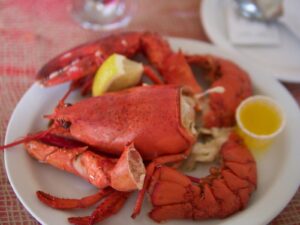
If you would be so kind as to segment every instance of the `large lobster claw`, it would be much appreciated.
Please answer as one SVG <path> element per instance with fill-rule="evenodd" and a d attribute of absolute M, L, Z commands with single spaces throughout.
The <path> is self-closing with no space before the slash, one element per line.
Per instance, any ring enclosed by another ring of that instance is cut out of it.
<path fill-rule="evenodd" d="M 62 148 L 55 146 L 49 145 L 40 141 L 35 140 L 25 143 L 25 148 L 30 155 L 40 161 L 82 177 L 92 184 L 99 188 L 105 188 L 110 186 L 119 191 L 131 191 L 141 189 L 143 185 L 145 174 L 145 170 L 142 158 L 138 152 L 134 147 L 133 144 L 127 146 L 126 145 L 122 154 L 118 160 L 106 157 L 91 151 L 86 147 L 66 148 Z"/>
<path fill-rule="evenodd" d="M 58 84 L 69 81 L 77 80 L 88 75 L 93 75 L 101 64 L 103 60 L 113 53 L 117 53 L 125 55 L 129 57 L 136 53 L 140 46 L 140 33 L 129 32 L 121 35 L 117 35 L 106 37 L 96 41 L 76 47 L 56 57 L 44 66 L 42 68 L 38 73 L 37 78 L 44 86 L 50 86 Z"/>
<path fill-rule="evenodd" d="M 103 51 L 99 48 L 99 44 L 96 42 L 90 44 L 77 47 L 58 56 L 53 59 L 48 63 L 41 68 L 37 75 L 37 80 L 41 82 L 45 86 L 50 86 L 62 83 L 71 80 L 75 80 L 94 72 L 98 67 L 103 60 L 105 56 Z"/>

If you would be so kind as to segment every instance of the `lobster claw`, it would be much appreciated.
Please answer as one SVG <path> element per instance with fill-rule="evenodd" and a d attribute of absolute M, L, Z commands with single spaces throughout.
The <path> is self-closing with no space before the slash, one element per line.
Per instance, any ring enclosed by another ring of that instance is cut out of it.
<path fill-rule="evenodd" d="M 70 81 L 77 80 L 81 78 L 86 76 L 95 74 L 95 73 L 101 64 L 107 57 L 113 53 L 117 53 L 122 54 L 128 57 L 132 57 L 141 47 L 141 34 L 137 32 L 129 32 L 127 33 L 105 37 L 93 42 L 81 45 L 63 53 L 53 59 L 48 63 L 38 72 L 37 79 L 42 85 L 47 86 L 51 86 L 65 82 Z"/>
<path fill-rule="evenodd" d="M 41 68 L 37 75 L 37 79 L 42 85 L 47 86 L 51 86 L 59 84 L 65 82 L 78 79 L 87 75 L 95 73 L 100 64 L 101 64 L 106 56 L 103 50 L 101 49 L 99 41 L 97 42 L 91 43 L 79 46 L 61 54 L 53 59 Z"/>

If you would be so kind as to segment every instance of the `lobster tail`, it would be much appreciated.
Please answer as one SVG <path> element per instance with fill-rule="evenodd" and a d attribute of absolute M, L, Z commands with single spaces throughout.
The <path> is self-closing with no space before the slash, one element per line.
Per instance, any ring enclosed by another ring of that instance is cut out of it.
<path fill-rule="evenodd" d="M 174 169 L 164 166 L 157 168 L 153 176 L 149 190 L 152 204 L 155 208 L 148 214 L 152 219 L 158 222 L 170 219 L 182 219 L 186 218 L 200 220 L 210 218 L 224 218 L 244 208 L 247 204 L 253 191 L 255 190 L 257 181 L 256 172 L 256 164 L 251 154 L 245 146 L 240 138 L 233 132 L 226 143 L 222 146 L 221 155 L 223 163 L 219 169 L 215 170 L 208 176 L 200 179 L 198 183 L 194 183 L 197 179 L 190 179 Z"/>

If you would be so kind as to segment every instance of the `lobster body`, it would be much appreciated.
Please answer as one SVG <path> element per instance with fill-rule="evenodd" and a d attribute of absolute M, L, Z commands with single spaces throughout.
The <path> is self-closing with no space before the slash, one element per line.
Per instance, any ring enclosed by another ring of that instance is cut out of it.
<path fill-rule="evenodd" d="M 106 94 L 102 96 L 85 99 L 69 107 L 59 108 L 49 117 L 56 120 L 62 120 L 71 124 L 69 128 L 71 136 L 80 141 L 108 153 L 115 155 L 121 155 L 125 145 L 132 142 L 145 160 L 155 159 L 160 156 L 176 154 L 182 152 L 191 146 L 195 142 L 196 137 L 187 131 L 182 125 L 180 104 L 181 88 L 171 86 L 152 86 L 131 88 L 120 92 Z"/>

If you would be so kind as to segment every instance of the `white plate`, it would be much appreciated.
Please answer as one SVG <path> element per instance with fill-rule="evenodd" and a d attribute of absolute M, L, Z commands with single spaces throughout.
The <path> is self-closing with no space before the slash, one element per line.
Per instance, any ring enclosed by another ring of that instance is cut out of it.
<path fill-rule="evenodd" d="M 229 0 L 203 0 L 200 14 L 202 23 L 207 34 L 213 43 L 229 51 L 241 54 L 246 60 L 254 66 L 259 66 L 265 70 L 267 76 L 273 76 L 283 81 L 292 82 L 300 82 L 300 65 L 299 61 L 300 55 L 300 41 L 284 26 L 278 24 L 279 32 L 281 40 L 280 45 L 276 46 L 243 46 L 233 45 L 230 41 L 228 35 L 226 17 L 226 5 Z"/>
<path fill-rule="evenodd" d="M 286 128 L 269 151 L 257 160 L 258 170 L 258 188 L 246 209 L 226 219 L 202 221 L 202 225 L 220 224 L 218 225 L 265 224 L 277 215 L 290 200 L 299 186 L 300 156 L 299 151 L 300 141 L 298 136 L 300 132 L 300 114 L 297 104 L 284 87 L 273 78 L 266 76 L 256 68 L 251 66 L 241 57 L 235 57 L 214 47 L 204 43 L 188 40 L 171 38 L 171 44 L 176 49 L 181 48 L 184 52 L 195 53 L 210 53 L 232 59 L 246 69 L 251 75 L 256 93 L 265 94 L 275 99 L 283 108 L 288 119 Z M 54 210 L 45 206 L 38 201 L 35 195 L 36 190 L 42 190 L 59 196 L 72 197 L 84 196 L 96 191 L 96 189 L 81 179 L 72 175 L 43 164 L 39 163 L 28 156 L 21 145 L 5 151 L 5 161 L 7 173 L 11 184 L 19 199 L 30 213 L 41 223 L 45 225 L 58 224 L 68 224 L 67 217 L 88 214 L 89 210 L 65 211 Z M 47 122 L 43 120 L 41 115 L 50 113 L 58 100 L 66 90 L 67 86 L 65 85 L 44 89 L 34 84 L 23 97 L 17 106 L 10 120 L 6 136 L 5 143 L 9 143 L 27 134 L 44 128 Z M 147 213 L 150 209 L 149 203 L 144 206 L 142 214 L 134 221 L 130 217 L 136 196 L 132 196 L 120 213 L 105 221 L 101 224 L 156 224 L 148 218 Z M 195 222 L 188 220 L 169 221 L 169 224 L 195 224 Z M 79 96 L 71 96 L 75 99 Z"/>

